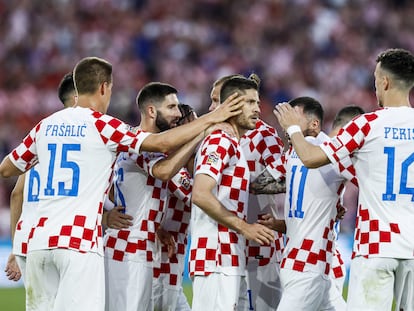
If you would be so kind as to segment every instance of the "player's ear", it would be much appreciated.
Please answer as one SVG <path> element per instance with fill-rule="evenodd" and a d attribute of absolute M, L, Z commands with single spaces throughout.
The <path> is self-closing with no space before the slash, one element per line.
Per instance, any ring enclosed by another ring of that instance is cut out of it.
<path fill-rule="evenodd" d="M 315 118 L 311 121 L 311 125 L 312 129 L 318 129 L 320 126 L 320 121 L 316 118 Z"/>
<path fill-rule="evenodd" d="M 388 90 L 389 89 L 391 85 L 391 81 L 389 76 L 385 75 L 382 78 L 382 85 L 384 90 Z"/>
<path fill-rule="evenodd" d="M 102 82 L 104 83 L 101 83 L 99 89 L 100 95 L 104 95 L 106 91 L 106 86 L 107 88 L 106 82 Z"/>
<path fill-rule="evenodd" d="M 156 114 L 157 114 L 155 106 L 152 105 L 148 105 L 146 109 L 148 117 L 149 115 L 150 117 L 155 119 L 156 118 Z"/>

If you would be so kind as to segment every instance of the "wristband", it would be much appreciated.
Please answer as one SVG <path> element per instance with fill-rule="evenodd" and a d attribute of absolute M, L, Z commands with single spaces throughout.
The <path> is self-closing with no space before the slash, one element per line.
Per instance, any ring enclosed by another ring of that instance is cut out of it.
<path fill-rule="evenodd" d="M 287 134 L 290 136 L 291 136 L 295 133 L 300 132 L 302 132 L 300 126 L 298 125 L 293 125 L 289 126 L 286 130 Z"/>

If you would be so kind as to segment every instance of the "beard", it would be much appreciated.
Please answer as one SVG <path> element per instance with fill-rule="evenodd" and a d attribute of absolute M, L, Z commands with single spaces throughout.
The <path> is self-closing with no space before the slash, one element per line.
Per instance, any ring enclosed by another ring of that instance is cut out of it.
<path fill-rule="evenodd" d="M 157 127 L 160 131 L 161 132 L 165 131 L 170 129 L 171 127 L 168 121 L 165 119 L 160 111 L 157 111 L 157 116 L 155 122 L 155 123 Z"/>
<path fill-rule="evenodd" d="M 247 131 L 248 130 L 250 130 L 255 129 L 256 125 L 256 123 L 252 123 L 249 119 L 244 116 L 240 115 L 238 119 L 238 126 L 243 129 Z"/>

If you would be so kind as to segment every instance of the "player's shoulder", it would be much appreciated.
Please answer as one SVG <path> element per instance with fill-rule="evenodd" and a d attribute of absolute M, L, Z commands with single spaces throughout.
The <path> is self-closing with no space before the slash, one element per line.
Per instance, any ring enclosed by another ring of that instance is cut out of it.
<path fill-rule="evenodd" d="M 272 135 L 276 136 L 278 135 L 276 129 L 272 126 L 263 121 L 264 120 L 259 119 L 256 124 L 256 126 L 255 130 L 260 133 L 263 135 L 261 136 L 268 136 Z"/>
<path fill-rule="evenodd" d="M 233 135 L 229 133 L 224 130 L 218 129 L 211 133 L 205 138 L 205 142 L 209 144 L 214 144 L 216 145 L 230 143 L 236 142 L 236 138 L 232 136 Z"/>
<path fill-rule="evenodd" d="M 229 153 L 234 154 L 239 148 L 239 143 L 236 137 L 234 137 L 230 134 L 225 131 L 221 130 L 216 130 L 206 137 L 204 141 L 202 150 L 215 150 L 220 153 Z"/>

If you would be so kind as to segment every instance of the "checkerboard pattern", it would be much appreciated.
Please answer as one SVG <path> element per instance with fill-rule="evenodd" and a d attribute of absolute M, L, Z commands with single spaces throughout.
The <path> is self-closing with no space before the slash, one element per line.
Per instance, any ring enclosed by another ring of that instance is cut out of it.
<path fill-rule="evenodd" d="M 240 140 L 240 144 L 243 148 L 245 155 L 248 160 L 250 172 L 261 172 L 262 168 L 257 169 L 254 164 L 257 163 L 265 166 L 275 162 L 280 156 L 283 150 L 283 143 L 274 128 L 260 120 L 256 124 L 256 129 L 248 131 Z"/>
<path fill-rule="evenodd" d="M 39 122 L 30 132 L 23 140 L 21 144 L 14 149 L 9 156 L 13 163 L 22 171 L 26 171 L 37 161 L 36 146 L 35 142 L 36 138 L 35 138 L 40 129 L 42 122 Z"/>
<path fill-rule="evenodd" d="M 13 243 L 13 254 L 25 256 L 27 253 L 27 249 L 28 245 L 27 240 L 28 242 L 28 236 L 30 232 L 31 231 L 27 229 L 29 228 L 24 228 L 27 230 L 23 230 L 23 221 L 20 217 L 20 219 L 16 225 L 16 228 Z"/>
<path fill-rule="evenodd" d="M 117 174 L 116 178 L 116 197 L 121 192 L 126 205 L 126 213 L 133 215 L 133 226 L 125 230 L 108 229 L 105 236 L 105 255 L 110 258 L 120 261 L 130 261 L 147 262 L 152 263 L 155 267 L 159 265 L 159 249 L 156 244 L 156 233 L 164 216 L 165 201 L 167 197 L 167 183 L 155 178 L 150 175 L 153 167 L 158 161 L 164 159 L 165 155 L 160 153 L 144 152 L 138 155 L 130 153 L 120 153 L 116 162 L 115 171 L 122 170 L 123 174 Z M 128 178 L 128 182 L 124 182 L 124 178 Z"/>
<path fill-rule="evenodd" d="M 49 248 L 57 248 L 55 247 L 74 249 L 79 251 L 92 249 L 95 243 L 97 238 L 94 234 L 94 228 L 89 228 L 85 227 L 86 217 L 81 215 L 76 215 L 73 221 L 72 225 L 65 225 L 61 227 L 60 235 L 50 236 L 49 239 Z"/>
<path fill-rule="evenodd" d="M 283 151 L 283 142 L 279 137 L 276 130 L 264 122 L 260 120 L 256 123 L 256 128 L 247 132 L 240 140 L 240 144 L 242 148 L 248 164 L 252 181 L 264 170 L 266 166 L 276 165 Z M 275 232 L 275 241 L 269 245 L 260 245 L 253 241 L 247 241 L 247 262 L 256 260 L 260 266 L 266 265 L 272 262 L 280 261 L 282 256 L 283 246 L 283 235 L 279 233 Z M 266 197 L 262 196 L 260 201 L 254 199 L 255 195 L 249 194 L 249 210 L 248 212 L 249 222 L 256 221 L 262 213 L 264 214 L 263 210 L 276 205 L 275 199 L 271 196 Z"/>
<path fill-rule="evenodd" d="M 168 182 L 169 194 L 165 211 L 165 217 L 163 223 L 163 228 L 172 234 L 177 244 L 177 250 L 171 259 L 167 257 L 168 249 L 164 245 L 162 248 L 161 263 L 161 268 L 154 268 L 154 277 L 156 278 L 163 274 L 168 274 L 168 277 L 163 279 L 166 282 L 171 286 L 181 286 L 181 282 L 184 269 L 185 257 L 185 253 L 187 245 L 187 239 L 188 227 L 190 222 L 191 212 L 190 200 L 192 187 L 192 179 L 187 169 L 183 168 Z"/>
<path fill-rule="evenodd" d="M 246 220 L 249 178 L 250 174 L 240 146 L 234 139 L 224 132 L 219 130 L 214 132 L 205 138 L 198 151 L 196 158 L 196 174 L 205 174 L 215 179 L 217 183 L 217 199 L 224 204 L 225 208 L 242 219 Z M 244 276 L 245 258 L 245 240 L 243 236 L 219 224 L 210 218 L 198 207 L 194 205 L 193 212 L 196 216 L 192 220 L 192 238 L 189 263 L 190 275 L 207 275 L 218 270 L 223 272 L 236 273 Z"/>
<path fill-rule="evenodd" d="M 303 239 L 300 248 L 289 248 L 289 239 L 287 242 L 287 247 L 281 263 L 281 268 L 284 268 L 301 272 L 309 270 L 308 266 L 317 266 L 319 271 L 327 275 L 330 273 L 330 266 L 332 261 L 333 251 L 333 228 L 334 222 L 332 219 L 330 227 L 325 227 L 321 244 L 320 241 L 316 242 L 311 239 Z M 310 269 L 314 271 L 316 269 Z"/>
<path fill-rule="evenodd" d="M 370 122 L 378 118 L 377 112 L 362 115 L 354 119 L 350 123 L 346 128 L 342 128 L 338 133 L 337 137 L 332 139 L 332 140 L 324 143 L 324 145 L 329 146 L 332 151 L 332 155 L 336 162 L 340 162 L 340 157 L 336 152 L 343 147 L 347 150 L 347 154 L 351 153 L 356 149 L 360 148 L 364 145 L 366 137 L 371 130 Z"/>
<path fill-rule="evenodd" d="M 197 247 L 192 247 L 190 251 L 189 260 L 189 266 L 190 276 L 198 275 L 202 275 L 207 276 L 216 269 L 217 263 L 218 250 L 216 246 L 216 242 L 206 237 L 201 237 L 197 239 L 191 244 Z"/>
<path fill-rule="evenodd" d="M 239 218 L 246 219 L 246 203 L 248 196 L 249 174 L 245 159 L 241 160 L 241 150 L 239 144 L 224 132 L 216 131 L 207 137 L 200 148 L 201 152 L 199 158 L 196 162 L 196 174 L 205 172 L 211 175 L 215 175 L 219 181 L 220 192 L 228 198 L 236 203 L 231 206 L 226 207 L 236 214 Z"/>
<path fill-rule="evenodd" d="M 164 216 L 164 206 L 166 198 L 163 193 L 165 192 L 166 187 L 166 183 L 159 180 L 149 175 L 147 179 L 147 184 L 152 190 L 152 199 L 156 200 L 157 204 L 153 204 L 149 210 L 147 218 L 142 220 L 140 230 L 146 232 L 149 241 L 155 242 L 155 233 L 159 227 L 162 220 Z"/>
<path fill-rule="evenodd" d="M 354 247 L 352 257 L 353 258 L 357 255 L 367 256 L 380 254 L 381 245 L 392 243 L 393 236 L 400 234 L 399 224 L 395 223 L 391 223 L 387 226 L 383 224 L 382 225 L 378 219 L 373 219 L 370 214 L 368 209 L 365 209 L 359 204 L 357 215 L 354 242 Z"/>
<path fill-rule="evenodd" d="M 108 145 L 115 145 L 116 147 L 110 149 L 114 149 L 118 152 L 127 152 L 132 151 L 137 149 L 138 141 L 137 134 L 132 133 L 129 126 L 123 122 L 119 120 L 108 115 L 103 114 L 99 112 L 93 112 L 93 116 L 96 118 L 95 125 L 104 143 Z M 136 133 L 140 133 L 143 131 L 139 131 Z"/>
<path fill-rule="evenodd" d="M 143 258 L 143 261 L 152 262 L 154 258 L 152 250 L 154 246 L 152 246 L 150 241 L 135 239 L 129 237 L 131 232 L 128 230 L 119 230 L 116 237 L 110 236 L 107 237 L 105 243 L 105 255 L 110 258 L 114 260 L 120 261 L 124 261 L 128 260 L 128 254 L 133 254 L 140 253 Z"/>
<path fill-rule="evenodd" d="M 338 249 L 335 249 L 332 260 L 332 271 L 334 278 L 341 278 L 345 276 L 346 272 L 346 268 L 344 262 Z"/>

